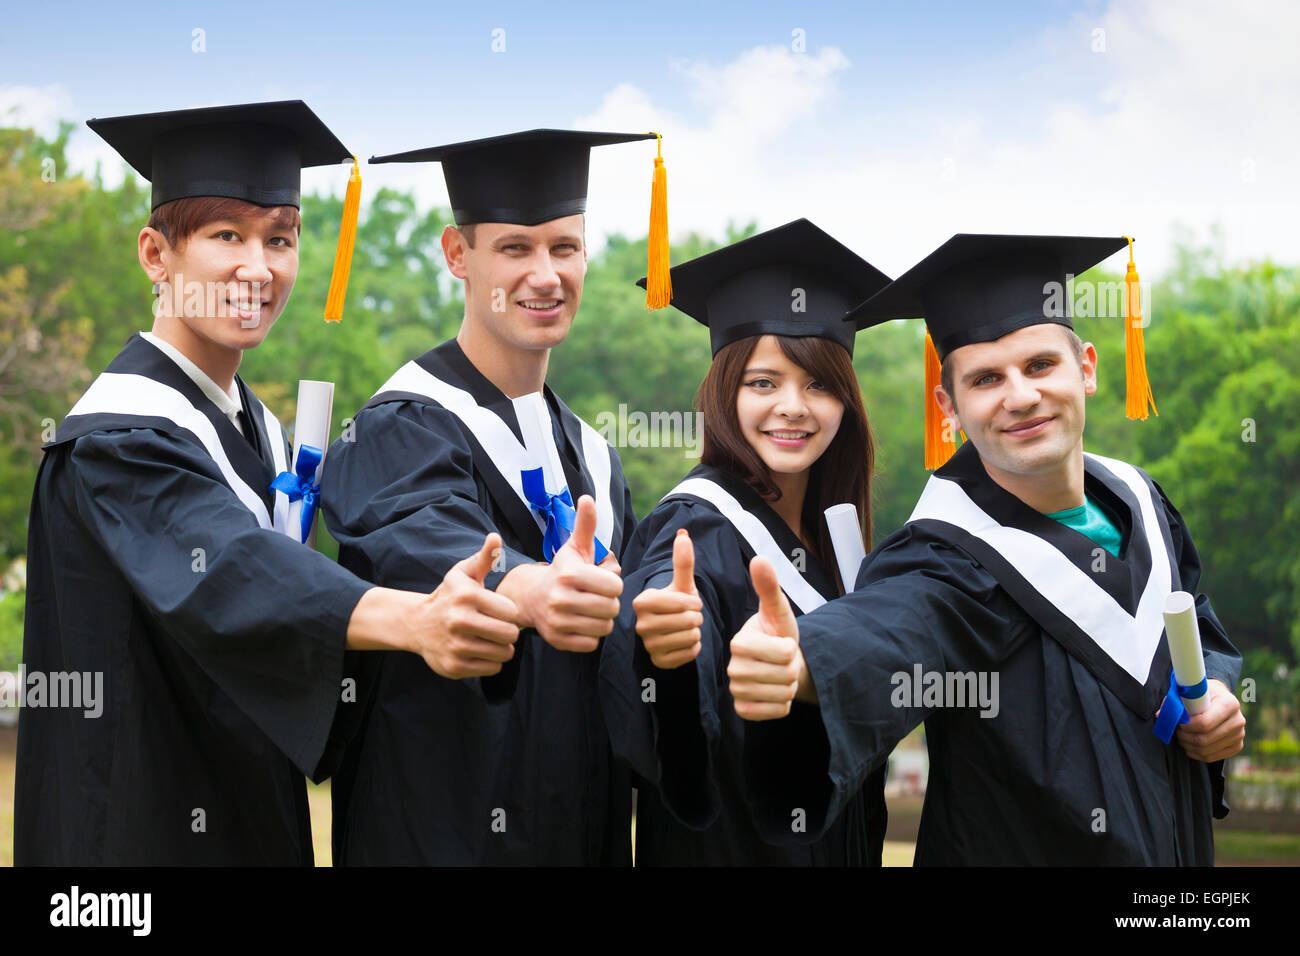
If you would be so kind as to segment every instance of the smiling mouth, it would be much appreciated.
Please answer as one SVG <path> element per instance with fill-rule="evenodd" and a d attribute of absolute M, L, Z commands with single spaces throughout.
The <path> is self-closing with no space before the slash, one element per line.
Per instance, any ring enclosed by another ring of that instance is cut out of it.
<path fill-rule="evenodd" d="M 524 308 L 531 311 L 548 312 L 559 308 L 563 300 L 562 299 L 542 299 L 520 300 L 518 304 Z"/>
<path fill-rule="evenodd" d="M 1026 435 L 1035 433 L 1048 423 L 1055 419 L 1053 416 L 1041 416 L 1014 425 L 1003 429 L 1004 433 L 1015 436 Z"/>
<path fill-rule="evenodd" d="M 810 438 L 813 433 L 807 431 L 782 429 L 784 430 L 768 430 L 763 432 L 767 437 L 778 444 L 787 445 L 800 444 Z"/>
<path fill-rule="evenodd" d="M 254 312 L 259 311 L 264 308 L 269 304 L 269 300 L 260 300 L 256 301 L 242 300 L 238 301 L 227 298 L 226 300 L 227 304 L 238 311 L 249 312 Z"/>

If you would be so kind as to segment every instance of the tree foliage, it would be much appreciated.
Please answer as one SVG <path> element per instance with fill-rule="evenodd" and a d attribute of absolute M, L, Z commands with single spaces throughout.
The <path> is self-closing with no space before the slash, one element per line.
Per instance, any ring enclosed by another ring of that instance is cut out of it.
<path fill-rule="evenodd" d="M 1300 295 L 1296 269 L 1267 263 L 1226 269 L 1212 250 L 1184 246 L 1171 273 L 1150 292 L 1146 351 L 1160 416 L 1135 424 L 1124 419 L 1122 321 L 1079 323 L 1100 353 L 1099 394 L 1089 402 L 1086 448 L 1145 466 L 1164 488 L 1193 530 L 1205 570 L 1203 585 L 1233 638 L 1269 661 L 1294 661 L 1300 650 L 1300 485 L 1300 431 L 1292 418 L 1300 403 Z M 0 562 L 24 553 L 27 511 L 46 418 L 57 421 L 133 332 L 151 325 L 152 290 L 136 261 L 136 237 L 148 214 L 148 190 L 130 178 L 118 188 L 64 172 L 68 125 L 51 141 L 26 130 L 0 131 Z M 264 345 L 246 356 L 240 373 L 284 421 L 292 422 L 298 378 L 335 382 L 334 435 L 399 365 L 456 333 L 462 311 L 460 286 L 444 269 L 438 240 L 450 217 L 446 210 L 422 211 L 410 195 L 381 189 L 364 200 L 343 322 L 326 324 L 321 317 L 342 210 L 341 198 L 305 196 L 299 277 L 291 301 Z M 549 382 L 572 408 L 594 425 L 605 415 L 693 411 L 696 391 L 710 361 L 708 330 L 672 309 L 649 313 L 634 282 L 645 272 L 646 240 L 614 235 L 589 263 L 580 313 L 567 342 L 552 355 Z M 905 522 L 925 480 L 922 463 L 922 328 L 902 320 L 860 334 L 854 358 L 877 445 L 878 468 L 873 507 L 878 540 Z M 682 447 L 622 447 L 637 514 L 644 514 L 695 462 Z M 672 259 L 680 262 L 755 231 L 753 222 L 715 238 L 693 235 L 676 242 Z"/>

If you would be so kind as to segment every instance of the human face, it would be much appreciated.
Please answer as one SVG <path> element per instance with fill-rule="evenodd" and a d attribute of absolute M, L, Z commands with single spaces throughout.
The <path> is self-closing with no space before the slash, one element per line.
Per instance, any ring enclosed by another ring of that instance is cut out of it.
<path fill-rule="evenodd" d="M 844 406 L 826 387 L 785 356 L 775 336 L 763 335 L 749 358 L 737 397 L 737 414 L 742 434 L 774 476 L 804 474 L 821 456 L 834 438 L 842 418 Z"/>
<path fill-rule="evenodd" d="M 207 223 L 175 247 L 156 233 L 157 262 L 165 276 L 166 287 L 158 305 L 160 312 L 178 321 L 201 348 L 239 351 L 259 346 L 285 307 L 297 275 L 299 257 L 297 230 L 276 222 L 271 209 Z"/>
<path fill-rule="evenodd" d="M 586 265 L 582 215 L 574 215 L 531 226 L 500 223 L 477 224 L 473 249 L 458 236 L 459 242 L 444 240 L 450 272 L 466 280 L 466 318 L 488 334 L 498 347 L 520 351 L 546 350 L 558 345 L 565 339 L 580 302 Z"/>
<path fill-rule="evenodd" d="M 939 402 L 945 414 L 956 421 L 973 443 L 992 477 L 1045 475 L 1082 465 L 1082 437 L 1085 421 L 1085 397 L 1096 393 L 1096 353 L 1091 343 L 1085 344 L 1081 362 L 1075 359 L 1065 327 L 1044 323 L 1023 328 L 990 342 L 967 345 L 951 352 L 953 397 L 938 389 Z"/>

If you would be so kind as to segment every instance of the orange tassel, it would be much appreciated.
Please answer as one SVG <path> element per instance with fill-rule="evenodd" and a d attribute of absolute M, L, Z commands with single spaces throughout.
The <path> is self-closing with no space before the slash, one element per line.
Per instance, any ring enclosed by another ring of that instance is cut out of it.
<path fill-rule="evenodd" d="M 325 321 L 340 321 L 347 289 L 359 215 L 361 179 L 357 159 L 353 156 L 353 167 L 346 190 L 344 208 L 340 232 L 324 315 Z"/>
<path fill-rule="evenodd" d="M 940 384 L 941 364 L 928 331 L 925 340 L 925 429 L 924 446 L 925 468 L 932 471 L 946 463 L 956 451 L 955 440 L 944 435 L 946 422 L 934 396 L 935 388 Z"/>
<path fill-rule="evenodd" d="M 1140 283 L 1133 256 L 1133 238 L 1125 237 L 1129 243 L 1130 259 L 1125 276 L 1126 294 L 1126 416 L 1132 420 L 1145 420 L 1148 416 L 1148 404 L 1151 412 L 1158 416 L 1146 369 L 1142 321 Z"/>
<path fill-rule="evenodd" d="M 666 172 L 662 157 L 662 137 L 655 132 L 660 153 L 654 161 L 649 229 L 646 298 L 647 307 L 652 310 L 662 308 L 670 304 L 672 293 L 670 270 L 667 213 L 667 193 Z"/>

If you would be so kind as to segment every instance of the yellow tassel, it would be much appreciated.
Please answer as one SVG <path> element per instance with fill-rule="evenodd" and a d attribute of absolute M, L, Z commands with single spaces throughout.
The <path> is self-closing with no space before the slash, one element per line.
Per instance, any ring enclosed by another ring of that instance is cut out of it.
<path fill-rule="evenodd" d="M 662 137 L 656 133 L 659 153 L 654 161 L 649 229 L 646 298 L 647 307 L 652 310 L 662 308 L 670 304 L 672 293 L 670 270 L 667 213 L 667 193 L 666 172 L 662 157 Z"/>
<path fill-rule="evenodd" d="M 1126 273 L 1126 416 L 1132 420 L 1145 420 L 1148 416 L 1148 404 L 1151 412 L 1158 415 L 1147 375 L 1144 346 L 1139 278 L 1133 257 L 1133 238 L 1125 237 L 1129 244 L 1130 258 Z"/>
<path fill-rule="evenodd" d="M 924 445 L 925 469 L 931 470 L 941 467 L 955 453 L 956 447 L 954 440 L 944 434 L 946 421 L 942 415 L 934 396 L 935 388 L 940 384 L 941 372 L 941 364 L 929 333 L 927 332 L 925 342 L 925 430 Z"/>
<path fill-rule="evenodd" d="M 325 321 L 340 321 L 346 294 L 355 242 L 359 212 L 361 179 L 357 159 L 353 156 L 353 167 L 346 190 L 342 221 L 324 315 Z"/>

